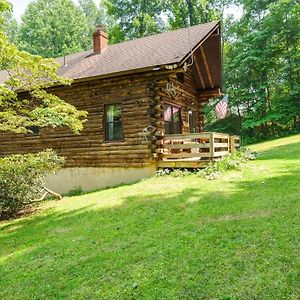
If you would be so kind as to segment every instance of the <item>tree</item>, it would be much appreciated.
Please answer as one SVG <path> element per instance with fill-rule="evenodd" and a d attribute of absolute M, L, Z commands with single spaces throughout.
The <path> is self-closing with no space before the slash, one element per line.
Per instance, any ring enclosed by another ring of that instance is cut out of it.
<path fill-rule="evenodd" d="M 164 30 L 165 26 L 162 17 L 162 13 L 164 10 L 164 1 L 158 0 L 149 1 L 143 0 L 134 0 L 130 1 L 124 0 L 105 0 L 104 3 L 107 9 L 108 15 L 113 18 L 115 23 L 110 28 L 110 36 L 113 38 L 114 42 L 119 42 L 123 40 L 136 38 L 158 33 Z"/>
<path fill-rule="evenodd" d="M 299 83 L 299 4 L 294 0 L 266 1 L 248 1 L 240 0 L 240 4 L 244 7 L 244 16 L 232 25 L 230 31 L 230 37 L 225 49 L 225 85 L 231 97 L 231 104 L 240 116 L 244 135 L 257 139 L 263 139 L 268 136 L 280 135 L 284 131 L 288 132 L 300 127 Z"/>
<path fill-rule="evenodd" d="M 93 33 L 98 25 L 103 25 L 106 30 L 109 34 L 109 43 L 115 43 L 124 40 L 123 35 L 121 29 L 113 17 L 108 15 L 106 7 L 103 1 L 104 0 L 100 1 L 99 7 L 98 8 L 93 0 L 79 0 L 79 6 L 83 13 L 86 18 L 89 25 L 89 34 L 91 37 Z"/>
<path fill-rule="evenodd" d="M 57 57 L 87 49 L 91 47 L 91 42 L 90 27 L 87 19 L 80 8 L 75 6 L 72 0 L 54 0 L 50 1 L 46 0 L 38 0 L 29 4 L 22 18 L 20 28 L 19 41 L 18 45 L 21 49 L 36 55 L 40 55 L 44 57 Z"/>
<path fill-rule="evenodd" d="M 168 0 L 168 8 L 167 12 L 168 16 L 168 20 L 171 28 L 174 29 L 186 27 L 190 25 L 195 25 L 208 22 L 219 19 L 221 15 L 220 8 L 217 4 L 217 1 L 211 0 Z"/>
<path fill-rule="evenodd" d="M 101 21 L 99 19 L 99 15 L 100 13 L 94 1 L 92 0 L 79 0 L 79 6 L 82 11 L 84 15 L 87 19 L 90 26 L 95 28 L 99 23 L 97 22 Z"/>
<path fill-rule="evenodd" d="M 34 126 L 44 127 L 49 126 L 55 127 L 60 126 L 68 126 L 76 133 L 80 132 L 83 128 L 83 120 L 87 113 L 82 111 L 77 111 L 75 107 L 67 103 L 49 92 L 49 88 L 55 85 L 63 85 L 70 84 L 72 81 L 64 79 L 57 75 L 58 64 L 52 59 L 45 59 L 39 56 L 35 56 L 23 51 L 19 51 L 13 44 L 11 44 L 1 28 L 0 30 L 0 70 L 7 70 L 8 76 L 6 82 L 0 85 L 0 130 L 21 133 L 30 132 L 29 127 Z M 9 3 L 5 0 L 0 0 L 0 13 L 10 9 Z M 0 17 L 0 25 L 4 22 L 3 17 Z"/>
<path fill-rule="evenodd" d="M 8 37 L 10 42 L 15 43 L 17 42 L 18 29 L 18 24 L 16 20 L 13 16 L 11 9 L 3 11 L 0 13 L 3 19 L 3 23 L 1 24 L 1 28 L 5 33 Z"/>

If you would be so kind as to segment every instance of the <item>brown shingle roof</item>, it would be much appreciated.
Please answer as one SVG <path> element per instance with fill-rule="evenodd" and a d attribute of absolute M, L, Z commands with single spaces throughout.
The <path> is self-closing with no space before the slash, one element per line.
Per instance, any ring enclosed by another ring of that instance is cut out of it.
<path fill-rule="evenodd" d="M 140 69 L 158 67 L 156 66 L 171 64 L 181 64 L 191 50 L 191 46 L 194 48 L 205 40 L 207 36 L 215 30 L 219 23 L 218 21 L 190 27 L 190 35 L 187 28 L 166 32 L 159 34 L 120 43 L 108 46 L 106 50 L 101 54 L 92 55 L 94 51 L 90 50 L 73 54 L 66 57 L 67 66 L 63 66 L 63 58 L 57 58 L 60 64 L 59 75 L 74 79 L 80 79 L 134 70 L 138 71 Z M 2 82 L 8 77 L 5 70 L 0 73 L 0 82 Z"/>

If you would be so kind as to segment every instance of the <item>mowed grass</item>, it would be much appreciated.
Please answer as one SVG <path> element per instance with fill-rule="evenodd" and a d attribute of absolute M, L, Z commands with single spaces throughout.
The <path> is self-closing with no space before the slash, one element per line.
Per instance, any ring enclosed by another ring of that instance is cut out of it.
<path fill-rule="evenodd" d="M 260 152 L 259 158 L 247 164 L 242 171 L 227 172 L 218 180 L 210 181 L 191 175 L 182 178 L 162 177 L 150 179 L 131 185 L 108 189 L 88 194 L 45 203 L 36 214 L 17 220 L 0 223 L 0 299 L 300 299 L 299 263 L 300 249 L 300 134 L 291 137 L 252 146 L 252 149 Z"/>

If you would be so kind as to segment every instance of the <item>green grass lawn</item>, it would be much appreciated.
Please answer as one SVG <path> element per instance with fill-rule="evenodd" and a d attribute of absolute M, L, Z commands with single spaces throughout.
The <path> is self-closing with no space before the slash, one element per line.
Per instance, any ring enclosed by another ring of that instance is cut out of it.
<path fill-rule="evenodd" d="M 192 175 L 179 178 L 159 177 L 150 179 L 131 185 L 108 189 L 80 196 L 65 198 L 61 201 L 48 201 L 33 215 L 12 221 L 0 223 L 0 299 L 198 299 L 300 299 L 300 262 L 300 135 L 251 146 L 252 150 L 260 151 L 259 159 L 248 163 L 242 171 L 227 172 L 219 180 L 211 181 Z"/>

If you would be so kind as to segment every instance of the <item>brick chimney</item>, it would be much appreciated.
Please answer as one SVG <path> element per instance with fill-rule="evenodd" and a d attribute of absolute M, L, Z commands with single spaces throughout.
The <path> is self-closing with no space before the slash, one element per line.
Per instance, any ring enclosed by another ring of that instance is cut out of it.
<path fill-rule="evenodd" d="M 99 54 L 103 52 L 107 47 L 108 41 L 108 36 L 106 32 L 103 30 L 105 30 L 104 26 L 100 25 L 98 26 L 97 26 L 96 30 L 93 34 L 93 48 L 94 54 Z"/>

